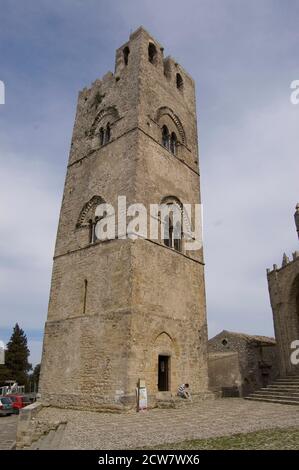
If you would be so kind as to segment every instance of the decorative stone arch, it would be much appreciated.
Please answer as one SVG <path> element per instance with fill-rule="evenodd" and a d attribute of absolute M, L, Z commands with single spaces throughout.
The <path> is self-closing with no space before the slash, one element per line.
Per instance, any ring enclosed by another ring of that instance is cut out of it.
<path fill-rule="evenodd" d="M 160 203 L 161 204 L 165 204 L 172 203 L 176 205 L 180 210 L 182 214 L 182 218 L 183 226 L 187 228 L 187 232 L 183 234 L 186 235 L 191 236 L 192 230 L 191 222 L 186 212 L 182 203 L 176 196 L 169 195 L 164 197 L 163 198 Z"/>
<path fill-rule="evenodd" d="M 152 348 L 155 348 L 155 346 L 157 343 L 159 339 L 164 337 L 168 339 L 174 351 L 177 356 L 179 355 L 179 347 L 176 340 L 174 339 L 174 335 L 171 334 L 165 330 L 157 329 L 153 332 L 151 344 L 152 344 Z"/>
<path fill-rule="evenodd" d="M 180 141 L 185 145 L 187 145 L 186 136 L 182 123 L 178 116 L 173 112 L 173 110 L 168 107 L 160 107 L 156 113 L 155 120 L 158 124 L 161 119 L 165 115 L 169 117 L 173 122 L 177 130 L 180 137 Z"/>
<path fill-rule="evenodd" d="M 168 391 L 175 393 L 179 380 L 179 367 L 180 349 L 173 333 L 169 328 L 168 324 L 167 330 L 160 326 L 160 329 L 155 329 L 151 337 L 150 358 L 150 363 L 149 374 L 151 385 L 150 387 L 153 392 Z M 161 384 L 161 379 L 160 370 L 161 362 L 164 362 L 166 368 L 163 383 L 165 379 L 167 384 L 166 388 L 160 388 Z M 165 358 L 168 358 L 166 364 L 165 363 Z"/>
<path fill-rule="evenodd" d="M 80 213 L 76 226 L 76 228 L 80 228 L 83 227 L 88 226 L 88 221 L 90 213 L 94 211 L 99 204 L 101 204 L 105 203 L 105 201 L 101 196 L 95 195 L 84 205 Z"/>
<path fill-rule="evenodd" d="M 105 108 L 100 111 L 95 118 L 92 125 L 90 129 L 89 135 L 91 136 L 95 134 L 97 130 L 100 126 L 103 121 L 109 121 L 110 125 L 114 122 L 120 118 L 120 116 L 116 106 L 110 106 L 112 107 Z"/>

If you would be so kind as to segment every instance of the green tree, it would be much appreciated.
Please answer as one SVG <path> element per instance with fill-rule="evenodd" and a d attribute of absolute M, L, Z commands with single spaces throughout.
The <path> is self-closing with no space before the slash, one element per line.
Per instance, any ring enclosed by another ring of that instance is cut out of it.
<path fill-rule="evenodd" d="M 0 367 L 0 387 L 3 386 L 8 385 L 5 383 L 7 380 L 11 380 L 10 373 L 6 366 L 6 365 L 1 364 Z"/>
<path fill-rule="evenodd" d="M 29 356 L 30 352 L 27 343 L 27 338 L 23 330 L 16 324 L 13 330 L 12 336 L 7 344 L 7 348 L 5 352 L 5 365 L 2 371 L 2 378 L 0 377 L 0 381 L 7 380 L 11 380 L 15 381 L 20 385 L 28 385 L 28 373 L 32 368 L 31 364 L 28 361 Z"/>

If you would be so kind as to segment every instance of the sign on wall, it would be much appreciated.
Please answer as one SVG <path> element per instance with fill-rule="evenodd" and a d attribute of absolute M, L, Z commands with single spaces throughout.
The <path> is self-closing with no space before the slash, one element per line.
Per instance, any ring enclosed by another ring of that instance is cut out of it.
<path fill-rule="evenodd" d="M 146 411 L 147 409 L 147 391 L 144 380 L 139 380 L 139 385 L 137 389 L 137 411 Z"/>

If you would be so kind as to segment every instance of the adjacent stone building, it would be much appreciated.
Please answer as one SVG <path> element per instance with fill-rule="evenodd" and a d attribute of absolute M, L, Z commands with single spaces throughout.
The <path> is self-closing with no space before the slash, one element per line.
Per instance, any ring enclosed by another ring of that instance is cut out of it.
<path fill-rule="evenodd" d="M 291 362 L 291 355 L 295 350 L 293 342 L 299 340 L 299 251 L 294 251 L 291 261 L 288 256 L 284 253 L 281 268 L 274 264 L 272 270 L 268 269 L 267 274 L 270 299 L 272 308 L 275 333 L 279 355 L 279 370 L 282 377 L 299 373 L 299 365 Z M 299 237 L 299 203 L 296 207 L 295 217 L 296 229 Z"/>
<path fill-rule="evenodd" d="M 208 341 L 208 353 L 209 383 L 212 390 L 217 391 L 221 391 L 222 396 L 245 396 L 259 388 L 265 387 L 275 379 L 278 375 L 277 347 L 274 338 L 263 336 L 249 335 L 224 330 Z"/>
<path fill-rule="evenodd" d="M 186 216 L 182 205 L 200 203 L 199 170 L 194 82 L 188 73 L 171 57 L 164 58 L 162 46 L 141 27 L 130 35 L 130 40 L 116 51 L 115 74 L 110 72 L 80 92 L 65 183 L 55 250 L 48 315 L 45 329 L 40 384 L 42 402 L 55 406 L 99 409 L 104 406 L 134 405 L 136 385 L 141 378 L 146 382 L 150 404 L 154 404 L 158 392 L 174 395 L 182 382 L 190 382 L 193 397 L 205 397 L 208 389 L 207 358 L 207 331 L 203 255 L 202 248 L 192 251 L 185 251 L 185 232 L 181 241 L 173 235 L 176 228 L 157 217 L 162 232 L 166 226 L 170 235 L 167 241 L 162 235 L 156 240 L 139 235 L 134 239 L 126 238 L 126 227 L 117 227 L 118 237 L 99 242 L 95 229 L 99 221 L 95 212 L 99 204 L 108 203 L 118 210 L 115 223 L 119 224 L 120 212 L 133 203 L 141 203 L 148 209 L 150 204 L 176 204 L 180 209 L 182 219 Z M 119 209 L 118 200 L 120 196 L 127 199 L 125 206 Z"/>

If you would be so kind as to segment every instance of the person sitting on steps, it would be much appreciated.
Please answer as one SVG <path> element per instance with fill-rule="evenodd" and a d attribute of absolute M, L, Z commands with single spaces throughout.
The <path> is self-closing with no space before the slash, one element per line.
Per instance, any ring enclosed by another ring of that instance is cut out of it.
<path fill-rule="evenodd" d="M 189 384 L 187 383 L 185 384 L 181 384 L 178 388 L 178 390 L 177 395 L 182 398 L 191 400 L 191 395 L 189 389 Z"/>

